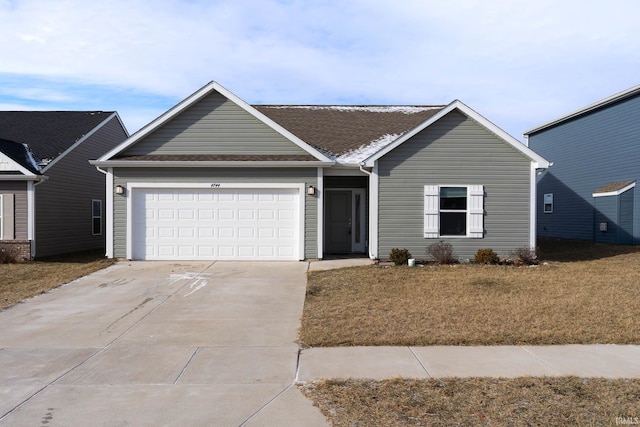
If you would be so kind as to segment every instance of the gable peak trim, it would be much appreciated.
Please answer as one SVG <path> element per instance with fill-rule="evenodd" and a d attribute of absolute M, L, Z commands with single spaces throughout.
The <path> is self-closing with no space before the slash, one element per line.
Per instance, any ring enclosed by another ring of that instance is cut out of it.
<path fill-rule="evenodd" d="M 469 107 L 461 101 L 456 99 L 431 117 L 415 128 L 403 135 L 394 142 L 363 161 L 363 166 L 372 167 L 377 160 L 448 114 L 453 111 L 457 110 L 478 123 L 486 129 L 507 143 L 527 157 L 534 163 L 536 168 L 547 168 L 551 165 L 548 161 L 506 132 L 492 122 Z"/>
<path fill-rule="evenodd" d="M 215 81 L 211 81 L 206 85 L 201 88 L 149 123 L 114 149 L 107 153 L 98 160 L 99 162 L 107 161 L 136 143 L 205 97 L 213 92 L 217 92 L 278 133 L 288 140 L 313 156 L 320 161 L 325 162 L 332 162 L 332 160 L 266 116 Z"/>

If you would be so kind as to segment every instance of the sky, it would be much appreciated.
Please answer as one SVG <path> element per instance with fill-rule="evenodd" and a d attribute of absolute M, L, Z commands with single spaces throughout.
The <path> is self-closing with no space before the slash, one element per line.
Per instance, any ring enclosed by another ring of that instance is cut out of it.
<path fill-rule="evenodd" d="M 0 110 L 117 110 L 131 134 L 212 80 L 251 104 L 410 105 L 446 105 L 457 98 L 520 141 L 526 131 L 640 83 L 640 0 L 532 0 L 323 0 L 111 0 L 103 3 L 84 0 L 0 0 Z"/>

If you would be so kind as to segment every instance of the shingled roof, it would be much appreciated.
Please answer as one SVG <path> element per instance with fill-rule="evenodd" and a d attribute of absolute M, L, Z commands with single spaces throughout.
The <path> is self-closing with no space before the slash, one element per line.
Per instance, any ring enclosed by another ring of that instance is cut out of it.
<path fill-rule="evenodd" d="M 40 173 L 37 165 L 28 147 L 24 144 L 19 143 L 0 138 L 0 152 L 2 153 L 29 171 L 36 174 Z M 14 173 L 20 174 L 20 172 L 16 172 Z"/>
<path fill-rule="evenodd" d="M 49 162 L 57 157 L 110 116 L 114 112 L 92 111 L 0 111 L 0 138 L 27 145 L 38 161 Z"/>
<path fill-rule="evenodd" d="M 302 140 L 336 159 L 345 163 L 358 163 L 425 121 L 443 108 L 442 106 L 364 106 L 282 105 L 253 105 L 257 110 L 289 131 Z"/>

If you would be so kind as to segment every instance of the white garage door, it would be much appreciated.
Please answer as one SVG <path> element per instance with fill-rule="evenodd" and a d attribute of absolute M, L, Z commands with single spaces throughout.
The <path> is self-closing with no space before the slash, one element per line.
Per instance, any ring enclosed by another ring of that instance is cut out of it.
<path fill-rule="evenodd" d="M 159 260 L 299 260 L 300 242 L 299 189 L 233 189 L 229 188 L 217 189 L 204 188 L 196 189 L 174 188 L 138 188 L 133 191 L 132 223 L 132 257 L 136 259 Z"/>

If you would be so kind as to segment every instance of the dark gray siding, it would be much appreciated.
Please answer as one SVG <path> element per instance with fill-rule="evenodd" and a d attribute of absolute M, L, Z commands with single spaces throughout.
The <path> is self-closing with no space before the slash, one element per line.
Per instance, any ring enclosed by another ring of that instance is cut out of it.
<path fill-rule="evenodd" d="M 620 209 L 619 214 L 619 223 L 618 244 L 633 244 L 633 229 L 634 207 L 635 199 L 633 189 L 624 193 L 619 196 Z"/>
<path fill-rule="evenodd" d="M 105 242 L 104 228 L 105 188 L 105 175 L 88 163 L 89 159 L 96 159 L 126 139 L 126 133 L 115 116 L 86 140 L 64 156 L 44 174 L 50 178 L 36 187 L 36 226 L 35 243 L 36 257 L 40 257 L 80 251 L 104 248 Z M 102 200 L 103 212 L 103 234 L 96 236 L 92 236 L 92 199 Z"/>
<path fill-rule="evenodd" d="M 233 169 L 191 168 L 121 168 L 114 170 L 114 186 L 119 185 L 126 186 L 128 182 L 202 183 L 293 183 L 317 186 L 317 168 L 273 169 L 247 169 L 243 168 Z M 114 258 L 126 258 L 126 226 L 127 214 L 126 197 L 114 193 Z M 317 197 L 304 194 L 305 202 L 305 258 L 317 258 Z"/>
<path fill-rule="evenodd" d="M 239 154 L 299 155 L 308 153 L 241 108 L 218 93 L 214 91 L 125 151 L 123 155 L 173 155 L 218 154 L 222 155 Z"/>
<path fill-rule="evenodd" d="M 483 185 L 485 194 L 484 203 L 484 223 L 485 237 L 480 239 L 464 238 L 441 239 L 452 243 L 457 258 L 463 259 L 472 258 L 479 248 L 491 248 L 504 257 L 516 248 L 529 246 L 530 171 L 530 160 L 521 153 L 474 121 L 455 110 L 430 126 L 379 160 L 379 257 L 386 258 L 393 247 L 406 248 L 417 258 L 425 258 L 425 248 L 440 239 L 424 239 L 424 185 Z"/>
<path fill-rule="evenodd" d="M 594 240 L 599 243 L 620 244 L 633 244 L 633 222 L 634 192 L 630 190 L 618 196 L 614 196 L 598 197 L 594 199 Z M 600 231 L 600 224 L 607 222 L 607 231 Z"/>
<path fill-rule="evenodd" d="M 27 181 L 0 181 L 0 194 L 14 194 L 14 231 L 16 240 L 26 240 L 28 236 L 28 210 Z"/>
<path fill-rule="evenodd" d="M 602 243 L 616 244 L 618 239 L 619 227 L 618 228 L 619 216 L 619 197 L 615 196 L 608 197 L 597 197 L 594 202 L 595 207 L 594 216 L 594 241 Z M 607 223 L 607 231 L 600 231 L 600 223 Z"/>
<path fill-rule="evenodd" d="M 542 236 L 586 240 L 594 240 L 594 202 L 592 192 L 607 183 L 639 179 L 640 175 L 640 97 L 634 97 L 529 136 L 529 147 L 554 164 L 539 181 L 537 209 L 538 215 L 538 234 Z M 634 206 L 633 236 L 635 244 L 640 244 L 640 197 L 635 197 Z M 542 210 L 542 198 L 544 193 L 554 193 L 554 213 L 545 215 Z M 631 192 L 638 191 L 636 186 Z"/>

